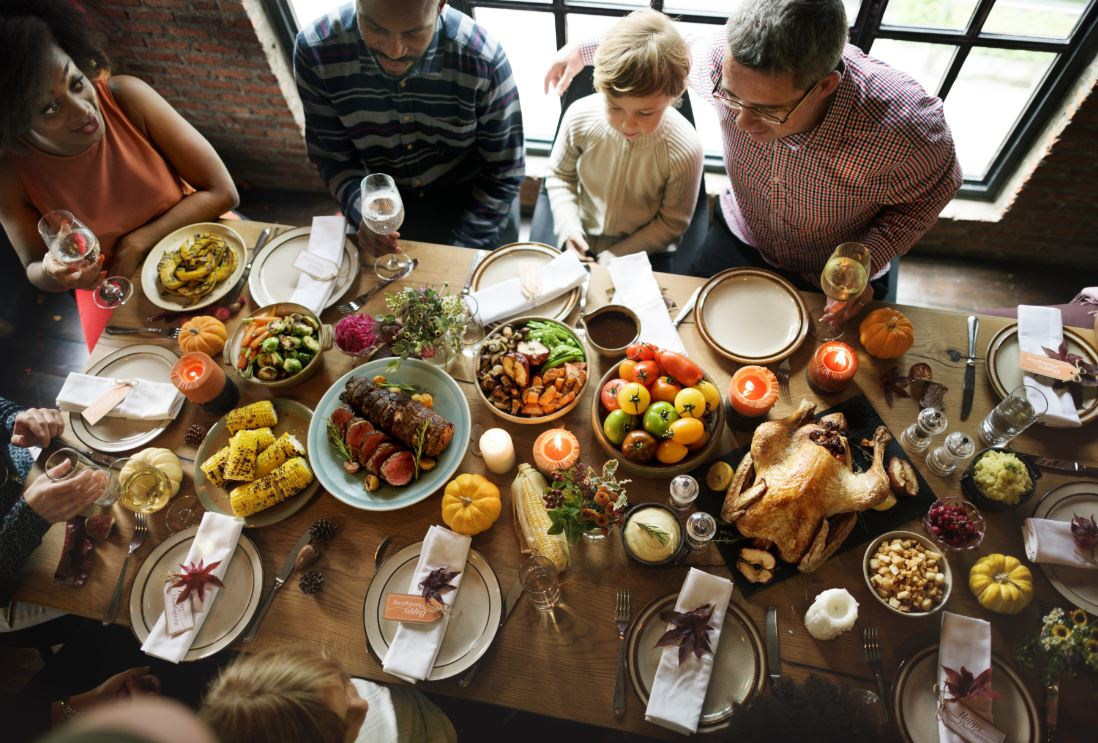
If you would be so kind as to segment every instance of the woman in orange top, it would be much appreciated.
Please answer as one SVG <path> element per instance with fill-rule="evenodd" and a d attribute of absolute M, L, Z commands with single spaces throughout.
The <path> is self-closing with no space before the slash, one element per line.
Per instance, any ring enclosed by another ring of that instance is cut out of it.
<path fill-rule="evenodd" d="M 108 59 L 88 31 L 81 13 L 64 0 L 0 0 L 0 98 L 6 102 L 0 109 L 0 221 L 34 285 L 48 292 L 74 289 L 89 349 L 93 347 L 110 315 L 92 305 L 89 288 L 106 272 L 132 277 L 151 248 L 163 237 L 186 224 L 213 220 L 238 204 L 238 195 L 228 171 L 208 141 L 147 84 L 132 76 L 110 76 Z M 85 223 L 100 240 L 100 261 L 91 267 L 68 269 L 49 254 L 36 226 L 43 213 L 64 208 Z"/>

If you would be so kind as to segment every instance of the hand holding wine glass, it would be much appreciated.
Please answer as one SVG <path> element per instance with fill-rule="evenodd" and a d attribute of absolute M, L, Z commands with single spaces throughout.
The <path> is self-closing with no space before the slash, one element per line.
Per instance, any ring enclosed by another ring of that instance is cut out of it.
<path fill-rule="evenodd" d="M 390 176 L 383 174 L 371 174 L 362 180 L 360 206 L 362 215 L 363 225 L 376 235 L 393 239 L 395 251 L 377 257 L 374 264 L 374 269 L 377 276 L 384 280 L 396 279 L 407 275 L 412 269 L 412 259 L 401 250 L 399 244 L 396 240 L 397 231 L 404 221 L 404 206 L 397 186 Z"/>
<path fill-rule="evenodd" d="M 101 263 L 100 244 L 96 235 L 70 212 L 63 210 L 53 210 L 44 215 L 38 223 L 38 230 L 49 250 L 50 257 L 66 269 L 67 273 L 64 279 L 55 276 L 55 280 L 66 285 L 70 279 L 74 288 L 84 285 L 85 275 L 100 274 Z M 127 277 L 115 275 L 97 279 L 89 288 L 93 293 L 94 304 L 105 309 L 113 309 L 125 303 L 133 293 L 132 283 Z M 44 262 L 44 269 L 48 269 Z"/>
<path fill-rule="evenodd" d="M 860 309 L 862 297 L 872 289 L 868 286 L 871 264 L 869 248 L 862 243 L 842 243 L 834 249 L 821 274 L 821 289 L 832 300 L 824 308 L 812 313 L 812 334 L 820 341 L 834 340 L 842 336 L 845 331 L 845 321 Z"/>

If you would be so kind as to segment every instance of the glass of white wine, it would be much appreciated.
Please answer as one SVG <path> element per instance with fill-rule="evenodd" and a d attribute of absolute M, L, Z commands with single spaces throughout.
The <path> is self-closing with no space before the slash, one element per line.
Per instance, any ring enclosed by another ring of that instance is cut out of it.
<path fill-rule="evenodd" d="M 149 514 L 160 510 L 166 506 L 171 498 L 172 492 L 171 482 L 165 474 L 157 468 L 141 464 L 134 466 L 130 460 L 124 459 L 113 463 L 112 468 L 118 471 L 118 493 L 117 502 L 132 511 Z"/>
<path fill-rule="evenodd" d="M 100 243 L 94 233 L 70 212 L 65 210 L 53 210 L 44 215 L 38 223 L 38 230 L 53 257 L 65 266 L 74 268 L 93 265 L 98 259 L 100 254 Z M 101 279 L 91 289 L 93 302 L 103 309 L 114 309 L 125 303 L 133 293 L 132 282 L 126 277 L 116 275 Z"/>
<path fill-rule="evenodd" d="M 850 242 L 841 244 L 834 249 L 821 274 L 821 288 L 828 297 L 839 302 L 845 302 L 855 299 L 863 293 L 868 284 L 871 264 L 870 249 L 861 243 Z M 811 318 L 812 335 L 820 341 L 828 341 L 840 338 L 845 333 L 845 323 L 835 321 L 827 315 L 829 308 L 825 305 L 822 309 L 813 312 Z"/>
<path fill-rule="evenodd" d="M 370 174 L 361 181 L 361 211 L 363 221 L 370 230 L 376 234 L 386 236 L 398 230 L 403 223 L 405 212 L 401 196 L 393 179 L 388 174 Z M 384 280 L 398 279 L 410 273 L 413 266 L 411 258 L 399 248 L 399 241 L 397 251 L 377 257 L 373 266 L 377 276 Z"/>

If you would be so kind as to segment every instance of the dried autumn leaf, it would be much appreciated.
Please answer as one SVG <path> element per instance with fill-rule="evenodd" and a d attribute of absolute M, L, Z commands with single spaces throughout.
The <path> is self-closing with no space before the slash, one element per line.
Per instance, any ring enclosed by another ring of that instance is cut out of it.
<path fill-rule="evenodd" d="M 990 667 L 979 674 L 975 676 L 963 666 L 957 671 L 943 665 L 942 668 L 946 675 L 946 681 L 945 685 L 947 693 L 953 695 L 947 701 L 960 701 L 979 698 L 991 700 L 1001 698 L 1001 694 L 991 689 L 991 681 L 992 671 Z"/>
<path fill-rule="evenodd" d="M 1077 383 L 1085 387 L 1091 387 L 1098 386 L 1098 365 L 1087 363 L 1086 358 L 1068 351 L 1066 342 L 1062 342 L 1059 349 L 1055 351 L 1046 347 L 1042 347 L 1046 355 L 1053 359 L 1066 362 L 1074 365 L 1078 372 L 1079 380 L 1069 380 L 1070 382 Z M 1065 382 L 1060 382 L 1057 386 L 1062 386 Z"/>
<path fill-rule="evenodd" d="M 910 393 L 905 389 L 910 381 L 908 377 L 898 374 L 898 369 L 893 367 L 880 376 L 879 379 L 884 397 L 889 407 L 892 407 L 895 396 L 906 398 L 910 398 Z"/>
<path fill-rule="evenodd" d="M 668 622 L 672 626 L 657 640 L 656 647 L 678 645 L 678 664 L 682 664 L 692 652 L 699 660 L 706 653 L 712 653 L 709 636 L 713 628 L 709 626 L 715 607 L 711 604 L 706 604 L 688 612 L 678 612 L 670 609 L 659 613 L 660 620 Z"/>
<path fill-rule="evenodd" d="M 920 409 L 925 408 L 932 407 L 940 410 L 944 410 L 944 395 L 949 389 L 942 384 L 935 382 L 929 382 L 919 401 Z"/>
<path fill-rule="evenodd" d="M 1096 545 L 1098 545 L 1098 526 L 1093 515 L 1089 517 L 1074 515 L 1071 524 L 1071 531 L 1073 539 L 1077 546 L 1082 550 L 1088 550 L 1093 554 Z"/>
<path fill-rule="evenodd" d="M 911 365 L 908 374 L 909 381 L 933 381 L 933 375 L 932 369 L 929 364 L 922 362 Z"/>
<path fill-rule="evenodd" d="M 204 601 L 207 585 L 212 585 L 218 587 L 224 587 L 223 582 L 217 577 L 211 574 L 212 570 L 219 566 L 221 561 L 215 561 L 206 566 L 201 558 L 197 565 L 191 563 L 187 565 L 180 564 L 181 573 L 172 574 L 172 588 L 183 588 L 176 600 L 176 603 L 182 603 L 193 593 L 197 593 L 200 604 Z"/>
<path fill-rule="evenodd" d="M 419 585 L 422 590 L 422 596 L 426 602 L 434 600 L 443 605 L 443 594 L 455 590 L 456 586 L 450 584 L 451 580 L 461 573 L 458 571 L 449 571 L 444 567 L 433 570 Z"/>

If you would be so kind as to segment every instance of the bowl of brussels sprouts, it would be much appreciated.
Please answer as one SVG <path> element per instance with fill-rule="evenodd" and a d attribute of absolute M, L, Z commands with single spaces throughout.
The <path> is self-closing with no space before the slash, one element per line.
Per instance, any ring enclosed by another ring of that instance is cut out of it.
<path fill-rule="evenodd" d="M 323 353 L 332 347 L 333 337 L 331 326 L 322 324 L 317 316 L 307 308 L 296 303 L 282 302 L 260 308 L 240 323 L 229 343 L 228 356 L 238 377 L 244 381 L 274 390 L 286 389 L 306 380 L 321 367 Z"/>

